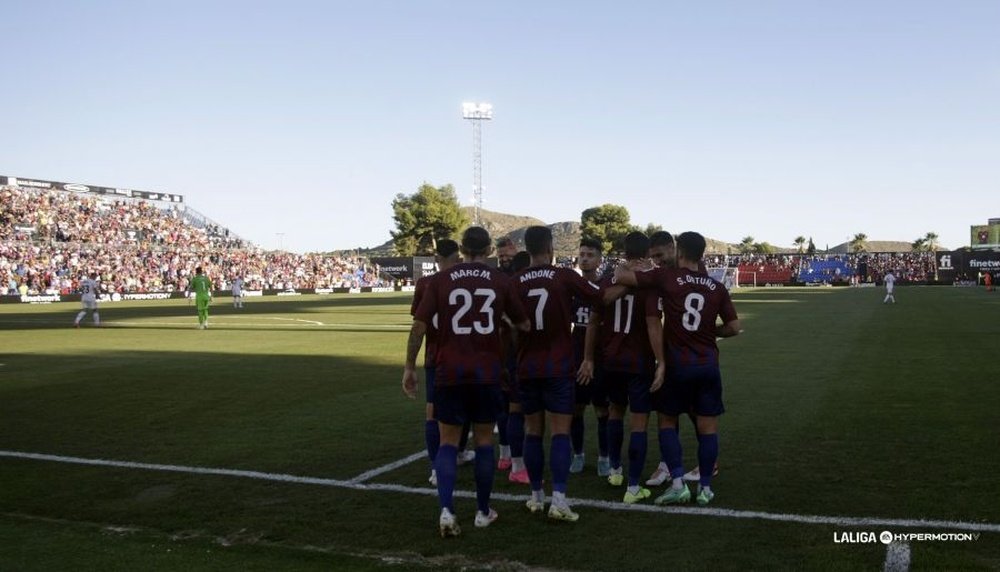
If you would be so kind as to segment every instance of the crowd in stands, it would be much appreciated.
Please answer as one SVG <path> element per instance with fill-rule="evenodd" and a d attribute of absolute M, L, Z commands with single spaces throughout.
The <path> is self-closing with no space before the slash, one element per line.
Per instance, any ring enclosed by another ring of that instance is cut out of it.
<path fill-rule="evenodd" d="M 0 292 L 7 294 L 28 293 L 72 293 L 85 274 L 99 273 L 104 291 L 126 293 L 183 291 L 197 266 L 202 266 L 217 288 L 225 291 L 236 277 L 242 277 L 248 290 L 276 289 L 350 288 L 393 285 L 391 277 L 380 277 L 376 269 L 360 258 L 261 250 L 230 234 L 229 230 L 215 224 L 199 224 L 176 205 L 125 199 L 111 199 L 75 193 L 0 186 Z M 877 282 L 891 270 L 900 282 L 919 282 L 934 278 L 934 256 L 930 252 L 838 254 L 834 255 L 762 254 L 705 256 L 707 268 L 739 267 L 741 284 L 793 281 L 843 283 L 852 281 Z M 574 267 L 574 257 L 558 258 L 557 264 Z M 612 268 L 617 261 L 606 257 L 605 268 Z"/>
<path fill-rule="evenodd" d="M 197 266 L 202 266 L 219 290 L 228 289 L 233 279 L 243 277 L 246 289 L 298 289 L 376 286 L 390 286 L 392 281 L 379 277 L 373 268 L 362 259 L 315 254 L 299 254 L 254 248 L 216 225 L 199 227 L 189 222 L 175 206 L 159 207 L 148 202 L 127 200 L 110 201 L 97 197 L 64 192 L 31 190 L 14 187 L 0 187 L 0 285 L 4 294 L 73 293 L 85 274 L 97 272 L 105 292 L 133 293 L 183 291 Z"/>

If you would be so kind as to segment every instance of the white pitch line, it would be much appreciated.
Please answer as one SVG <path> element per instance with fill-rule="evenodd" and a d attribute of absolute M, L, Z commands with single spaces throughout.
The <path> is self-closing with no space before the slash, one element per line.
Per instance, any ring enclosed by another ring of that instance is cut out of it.
<path fill-rule="evenodd" d="M 652 505 L 626 504 L 615 502 L 574 498 L 568 500 L 575 506 L 582 506 L 615 511 L 673 514 L 824 525 L 859 527 L 881 527 L 930 528 L 981 532 L 1000 533 L 1000 524 L 954 521 L 868 517 L 804 515 L 714 508 L 674 507 L 665 508 Z M 412 487 L 392 484 L 367 484 L 345 480 L 310 477 L 256 471 L 133 462 L 0 450 L 0 457 L 13 458 L 107 467 L 248 478 L 252 479 L 316 485 L 364 491 L 374 490 L 431 496 L 437 495 L 437 489 Z M 493 493 L 490 498 L 503 501 L 522 502 L 528 499 L 528 495 L 514 495 L 503 493 Z M 453 495 L 463 498 L 475 498 L 475 491 L 455 491 Z"/>
<path fill-rule="evenodd" d="M 908 572 L 910 567 L 911 550 L 909 544 L 904 542 L 891 542 L 887 547 L 886 557 L 883 568 L 884 572 Z"/>
<path fill-rule="evenodd" d="M 365 472 L 347 481 L 353 484 L 359 484 L 371 479 L 379 475 L 389 472 L 423 458 L 427 455 L 426 451 L 418 451 L 410 456 Z"/>

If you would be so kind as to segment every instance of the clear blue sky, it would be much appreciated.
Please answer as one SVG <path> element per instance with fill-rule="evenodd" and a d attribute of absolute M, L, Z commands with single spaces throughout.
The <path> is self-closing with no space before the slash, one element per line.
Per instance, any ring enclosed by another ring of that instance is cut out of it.
<path fill-rule="evenodd" d="M 425 182 L 455 185 L 463 202 L 471 201 L 471 128 L 459 115 L 462 100 L 485 100 L 495 104 L 496 119 L 485 127 L 485 208 L 558 222 L 578 219 L 582 209 L 602 203 L 624 204 L 637 224 L 655 222 L 673 231 L 696 230 L 732 243 L 747 235 L 784 246 L 801 234 L 832 246 L 861 231 L 874 240 L 910 240 L 934 230 L 950 248 L 969 244 L 969 227 L 1000 213 L 1000 1 L 754 1 L 613 3 L 567 2 L 60 2 L 7 0 L 0 5 L 4 47 L 0 57 L 0 174 L 182 193 L 191 206 L 265 247 L 276 247 L 280 231 L 286 248 L 302 251 L 377 245 L 390 237 L 392 198 Z"/>

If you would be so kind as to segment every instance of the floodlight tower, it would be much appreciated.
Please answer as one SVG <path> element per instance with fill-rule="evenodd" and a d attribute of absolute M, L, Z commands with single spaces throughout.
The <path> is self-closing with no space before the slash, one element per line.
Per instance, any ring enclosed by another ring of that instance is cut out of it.
<path fill-rule="evenodd" d="M 464 119 L 471 121 L 473 126 L 473 184 L 475 207 L 475 224 L 480 226 L 481 220 L 480 212 L 482 207 L 482 121 L 493 119 L 493 104 L 482 102 L 464 102 L 462 106 Z"/>

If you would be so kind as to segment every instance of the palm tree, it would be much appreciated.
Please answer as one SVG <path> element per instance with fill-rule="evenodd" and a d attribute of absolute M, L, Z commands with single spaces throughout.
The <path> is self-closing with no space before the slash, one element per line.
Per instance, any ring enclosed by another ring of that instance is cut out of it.
<path fill-rule="evenodd" d="M 924 246 L 927 251 L 931 253 L 934 263 L 934 280 L 938 281 L 938 272 L 936 251 L 938 250 L 940 246 L 938 242 L 939 237 L 934 231 L 929 231 L 923 238 Z"/>
<path fill-rule="evenodd" d="M 804 250 L 804 246 L 806 242 L 806 238 L 800 235 L 795 238 L 793 242 L 797 248 L 798 254 L 802 254 Z"/>
<path fill-rule="evenodd" d="M 866 250 L 866 246 L 865 244 L 868 236 L 864 233 L 858 233 L 854 235 L 854 238 L 850 242 L 850 249 L 854 252 L 862 252 Z"/>
<path fill-rule="evenodd" d="M 754 245 L 755 241 L 752 236 L 745 236 L 741 241 L 739 245 L 739 249 L 741 254 L 751 254 L 754 250 Z"/>
<path fill-rule="evenodd" d="M 931 252 L 935 252 L 941 247 L 938 241 L 939 235 L 932 231 L 927 233 L 921 240 L 923 241 L 925 250 Z"/>
<path fill-rule="evenodd" d="M 925 250 L 926 243 L 925 238 L 921 237 L 922 238 L 918 238 L 911 243 L 912 250 L 915 252 L 920 252 Z"/>

